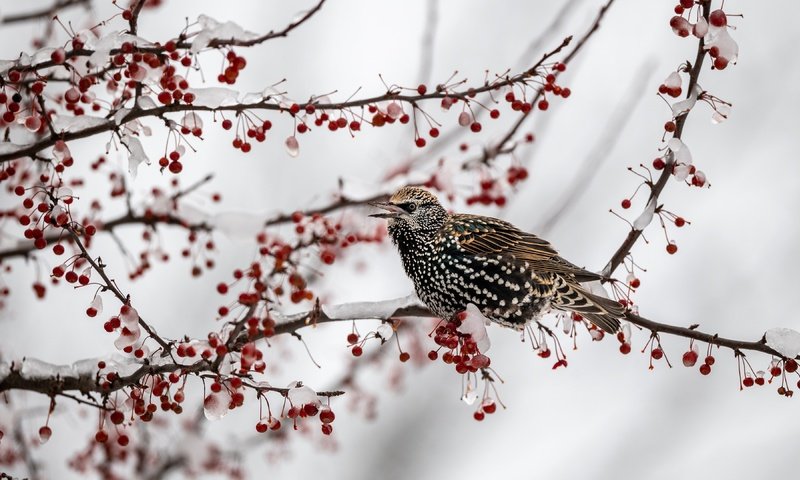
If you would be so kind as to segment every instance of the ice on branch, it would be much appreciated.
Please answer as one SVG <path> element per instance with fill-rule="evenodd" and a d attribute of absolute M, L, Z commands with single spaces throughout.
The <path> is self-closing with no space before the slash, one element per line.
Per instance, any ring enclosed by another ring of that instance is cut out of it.
<path fill-rule="evenodd" d="M 800 333 L 795 330 L 787 328 L 775 328 L 768 330 L 765 334 L 766 344 L 782 355 L 789 358 L 794 358 L 800 354 Z"/>
<path fill-rule="evenodd" d="M 682 80 L 678 72 L 672 71 L 668 76 L 663 83 L 663 84 L 669 88 L 680 88 L 682 84 Z"/>
<path fill-rule="evenodd" d="M 731 111 L 731 107 L 726 104 L 721 104 L 716 106 L 711 118 L 711 122 L 714 124 L 719 124 L 723 122 L 728 119 Z"/>
<path fill-rule="evenodd" d="M 203 88 L 191 88 L 186 91 L 192 93 L 195 97 L 192 104 L 196 106 L 211 108 L 215 108 L 232 105 L 237 103 L 240 94 L 237 90 L 219 87 L 207 87 Z"/>
<path fill-rule="evenodd" d="M 712 26 L 705 38 L 705 47 L 709 52 L 711 56 L 715 58 L 714 66 L 719 69 L 723 69 L 730 62 L 736 63 L 738 56 L 738 45 L 734 39 L 730 36 L 727 26 L 717 28 Z"/>
<path fill-rule="evenodd" d="M 292 157 L 297 157 L 299 154 L 299 143 L 296 137 L 293 135 L 286 139 L 285 144 L 286 149 L 288 154 Z"/>
<path fill-rule="evenodd" d="M 643 231 L 651 222 L 653 218 L 655 212 L 657 200 L 655 197 L 650 199 L 647 205 L 643 211 L 635 221 L 634 220 L 633 226 L 635 230 Z"/>
<path fill-rule="evenodd" d="M 126 146 L 129 153 L 129 164 L 128 169 L 132 177 L 135 178 L 140 164 L 144 162 L 149 165 L 150 161 L 146 154 L 144 149 L 139 139 L 126 133 L 122 135 L 122 143 Z"/>
<path fill-rule="evenodd" d="M 486 353 L 489 349 L 491 344 L 486 327 L 488 320 L 475 305 L 470 303 L 467 307 L 466 312 L 466 317 L 462 320 L 461 324 L 458 328 L 458 332 L 469 334 L 481 353 Z"/>
<path fill-rule="evenodd" d="M 209 420 L 221 420 L 228 412 L 232 398 L 228 389 L 223 386 L 218 392 L 212 392 L 207 395 L 204 400 L 203 407 L 205 417 Z"/>
<path fill-rule="evenodd" d="M 137 106 L 142 109 L 145 110 L 157 108 L 157 104 L 153 98 L 147 95 L 143 95 L 138 98 L 137 102 Z"/>
<path fill-rule="evenodd" d="M 94 34 L 86 35 L 86 48 L 94 51 L 88 60 L 89 68 L 100 68 L 105 66 L 109 60 L 110 52 L 114 49 L 120 48 L 122 44 L 127 42 L 140 47 L 145 47 L 152 46 L 152 43 L 140 37 L 119 31 L 113 31 L 97 39 Z"/>
<path fill-rule="evenodd" d="M 246 30 L 239 25 L 230 21 L 224 22 L 220 22 L 206 15 L 199 15 L 198 20 L 201 30 L 196 36 L 192 43 L 190 50 L 193 53 L 198 53 L 209 45 L 213 39 L 228 40 L 249 41 L 258 38 L 258 34 Z"/>
<path fill-rule="evenodd" d="M 675 166 L 674 169 L 674 176 L 677 181 L 685 181 L 688 177 L 691 171 L 691 167 L 693 160 L 690 150 L 679 138 L 673 138 L 668 142 L 668 146 L 672 153 Z"/>
<path fill-rule="evenodd" d="M 114 371 L 123 376 L 131 375 L 143 365 L 131 358 L 126 358 L 118 355 L 114 355 L 106 358 L 94 358 L 81 360 L 69 365 L 58 365 L 31 358 L 25 358 L 7 363 L 0 363 L 0 382 L 13 372 L 17 372 L 22 378 L 29 380 L 64 378 L 77 378 L 82 377 L 95 378 L 99 371 L 98 364 L 102 360 L 106 365 L 105 371 Z"/>
<path fill-rule="evenodd" d="M 58 115 L 53 117 L 52 124 L 55 131 L 59 133 L 71 133 L 78 132 L 92 128 L 103 126 L 110 123 L 111 121 L 105 118 L 86 115 L 74 116 Z"/>
<path fill-rule="evenodd" d="M 709 25 L 705 18 L 701 16 L 696 23 L 693 28 L 693 34 L 698 38 L 702 38 L 708 33 Z"/>
<path fill-rule="evenodd" d="M 293 406 L 301 406 L 309 404 L 316 405 L 321 405 L 319 399 L 315 391 L 309 387 L 304 385 L 300 382 L 293 382 L 287 386 L 289 389 L 287 395 L 288 399 Z"/>
<path fill-rule="evenodd" d="M 137 326 L 124 326 L 120 331 L 119 336 L 114 343 L 115 347 L 122 351 L 127 347 L 132 347 L 137 344 L 141 336 L 141 329 Z"/>
<path fill-rule="evenodd" d="M 677 117 L 684 114 L 688 113 L 695 105 L 699 94 L 703 91 L 697 86 L 695 86 L 689 97 L 683 100 L 679 101 L 675 103 L 671 106 L 673 117 Z"/>

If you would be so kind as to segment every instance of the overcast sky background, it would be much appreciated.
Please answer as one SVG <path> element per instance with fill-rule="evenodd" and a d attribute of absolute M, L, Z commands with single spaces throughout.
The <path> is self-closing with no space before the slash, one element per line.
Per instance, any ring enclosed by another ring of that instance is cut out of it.
<path fill-rule="evenodd" d="M 500 393 L 508 408 L 479 423 L 472 420 L 472 408 L 459 401 L 461 379 L 439 361 L 419 370 L 406 364 L 405 390 L 398 394 L 387 387 L 397 354 L 390 353 L 392 368 L 365 369 L 360 382 L 380 395 L 374 422 L 348 410 L 348 400 L 336 400 L 335 455 L 293 434 L 288 454 L 273 465 L 256 448 L 246 463 L 253 477 L 400 478 L 631 478 L 670 479 L 682 476 L 721 478 L 792 477 L 800 467 L 795 445 L 800 429 L 797 401 L 777 396 L 774 385 L 739 393 L 734 355 L 723 350 L 709 378 L 679 364 L 688 342 L 667 338 L 663 341 L 675 369 L 660 362 L 649 372 L 647 356 L 639 353 L 648 334 L 636 331 L 633 354 L 620 356 L 616 340 L 590 345 L 584 335 L 578 351 L 569 351 L 569 368 L 551 371 L 513 331 L 491 326 L 492 364 L 505 380 Z M 800 67 L 795 50 L 800 38 L 797 3 L 727 1 L 728 10 L 745 16 L 731 19 L 740 48 L 739 64 L 720 72 L 702 71 L 700 86 L 734 104 L 729 122 L 712 126 L 710 109 L 700 104 L 689 118 L 683 139 L 713 186 L 701 191 L 670 181 L 662 198 L 667 208 L 691 220 L 692 226 L 672 233 L 680 248 L 676 256 L 666 255 L 663 236 L 654 223 L 634 251 L 637 262 L 649 269 L 636 296 L 643 316 L 680 325 L 700 323 L 703 330 L 753 341 L 774 325 L 800 329 L 795 304 L 800 259 L 798 129 Z M 676 37 L 667 26 L 675 2 L 618 0 L 589 44 L 562 78 L 574 93 L 567 101 L 555 101 L 545 116 L 538 113 L 527 126 L 537 134 L 536 145 L 518 160 L 529 163 L 531 176 L 505 211 L 489 211 L 528 229 L 540 224 L 558 203 L 586 158 L 597 157 L 597 143 L 612 147 L 607 158 L 592 164 L 592 183 L 546 236 L 566 258 L 598 271 L 627 234 L 627 226 L 607 212 L 632 192 L 638 182 L 625 167 L 653 161 L 669 109 L 655 94 L 658 84 L 684 60 L 694 59 L 696 41 Z M 329 0 L 319 14 L 286 38 L 240 52 L 249 62 L 236 89 L 254 92 L 285 78 L 285 87 L 297 99 L 335 90 L 340 101 L 361 86 L 360 97 L 382 92 L 379 73 L 390 83 L 417 85 L 427 2 Z M 230 135 L 212 127 L 181 175 L 188 183 L 212 170 L 217 176 L 208 191 L 223 191 L 223 205 L 196 204 L 210 212 L 245 211 L 259 215 L 323 204 L 341 177 L 367 189 L 376 185 L 384 172 L 412 151 L 412 132 L 398 128 L 367 130 L 356 138 L 319 132 L 301 138 L 301 156 L 289 159 L 282 142 L 292 129 L 287 117 L 277 117 L 274 135 L 246 156 L 230 148 Z M 520 53 L 551 21 L 562 2 L 530 1 L 491 2 L 440 0 L 432 54 L 432 84 L 447 79 L 454 70 L 478 84 L 489 73 L 516 67 Z M 0 351 L 6 359 L 28 355 L 59 364 L 108 353 L 113 339 L 83 313 L 91 295 L 64 286 L 49 290 L 46 302 L 35 301 L 30 286 L 35 271 L 15 259 L 13 273 L 5 278 L 14 292 L 0 318 Z M 181 259 L 155 268 L 141 282 L 127 282 L 121 256 L 112 241 L 98 241 L 95 247 L 133 298 L 146 299 L 138 310 L 167 337 L 208 333 L 219 301 L 213 285 L 253 257 L 252 244 L 218 235 L 217 272 L 193 280 Z M 172 1 L 140 18 L 140 36 L 165 42 L 189 19 L 203 13 L 259 33 L 283 26 L 310 2 Z M 380 300 L 411 293 L 397 256 L 386 246 L 363 246 L 325 272 L 324 291 L 331 301 Z M 266 354 L 292 356 L 269 380 L 278 386 L 299 378 L 316 388 L 325 389 L 351 359 L 343 343 L 347 326 L 326 326 L 303 335 L 323 369 L 316 370 L 297 343 L 288 338 Z M 73 453 L 93 423 L 72 410 L 53 419 L 53 439 L 34 454 L 47 463 L 47 478 L 82 478 L 64 469 L 64 456 Z M 251 404 L 206 430 L 216 440 L 244 441 L 252 436 L 255 413 Z M 582 0 L 543 48 L 550 49 L 568 34 L 582 35 L 603 2 Z M 0 58 L 14 58 L 42 24 L 0 28 Z M 154 166 L 142 167 L 133 187 L 141 199 L 153 185 L 167 184 Z M 634 103 L 614 145 L 603 135 L 617 106 Z M 70 144 L 79 164 L 94 161 L 106 139 Z M 496 138 L 512 118 L 506 110 L 499 122 L 486 122 L 477 144 Z M 186 242 L 184 232 L 170 231 L 162 238 L 175 257 Z M 637 103 L 628 98 L 643 72 L 652 72 Z M 431 113 L 452 128 L 457 114 L 430 106 Z M 163 135 L 145 143 L 155 161 L 163 147 Z M 96 18 L 107 18 L 113 10 L 109 2 L 97 2 Z M 2 1 L 0 14 L 22 10 L 19 2 Z M 45 407 L 46 398 L 31 395 L 23 407 Z M 213 52 L 204 55 L 212 77 L 218 62 Z M 109 188 L 101 181 L 88 198 L 103 197 Z M 72 9 L 66 16 L 79 24 L 85 13 Z M 753 364 L 766 369 L 768 358 L 754 354 Z M 140 231 L 134 227 L 125 241 L 135 245 Z M 25 422 L 33 436 L 41 423 Z M 49 2 L 29 1 L 24 9 Z M 4 405 L 0 418 L 13 414 Z M 634 202 L 634 217 L 644 205 Z"/>

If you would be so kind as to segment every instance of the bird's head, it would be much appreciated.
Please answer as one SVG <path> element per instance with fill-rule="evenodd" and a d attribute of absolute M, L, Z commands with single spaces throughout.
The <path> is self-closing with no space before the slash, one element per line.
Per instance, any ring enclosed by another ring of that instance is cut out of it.
<path fill-rule="evenodd" d="M 389 219 L 390 230 L 405 229 L 416 231 L 436 232 L 443 226 L 448 216 L 447 212 L 439 202 L 436 196 L 424 189 L 410 186 L 400 188 L 387 202 L 374 202 L 370 204 L 386 211 L 385 212 L 369 215 L 373 217 Z"/>

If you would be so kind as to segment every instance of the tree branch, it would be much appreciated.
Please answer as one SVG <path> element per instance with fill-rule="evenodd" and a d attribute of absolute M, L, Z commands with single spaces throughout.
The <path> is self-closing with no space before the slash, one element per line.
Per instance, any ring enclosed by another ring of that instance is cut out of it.
<path fill-rule="evenodd" d="M 73 6 L 83 5 L 87 7 L 90 3 L 90 0 L 59 0 L 49 7 L 44 8 L 24 13 L 10 15 L 0 18 L 0 24 L 11 24 L 24 22 L 32 20 L 45 19 L 50 19 L 60 11 Z"/>
<path fill-rule="evenodd" d="M 616 269 L 620 265 L 641 236 L 644 231 L 633 228 L 612 256 L 602 272 L 604 277 L 610 277 Z M 647 204 L 656 203 L 669 178 L 673 174 L 674 154 L 670 151 L 666 158 L 666 164 L 655 184 L 649 184 L 651 190 Z M 689 84 L 687 90 L 687 98 L 695 94 L 695 87 L 706 55 L 704 38 L 700 37 L 698 44 L 696 58 L 689 75 Z M 691 110 L 689 110 L 676 118 L 676 128 L 672 138 L 680 139 L 682 134 L 685 123 Z M 711 7 L 711 0 L 701 0 L 703 18 L 708 20 Z"/>
<path fill-rule="evenodd" d="M 146 109 L 135 108 L 117 122 L 111 120 L 80 130 L 62 133 L 57 136 L 50 136 L 28 145 L 22 146 L 18 149 L 0 154 L 0 164 L 24 157 L 29 157 L 46 148 L 51 147 L 59 140 L 66 142 L 89 137 L 106 132 L 116 131 L 122 124 L 146 117 L 161 117 L 168 113 L 210 111 L 226 111 L 240 113 L 249 110 L 275 111 L 282 113 L 287 111 L 287 107 L 281 102 L 273 102 L 270 96 L 261 101 L 253 103 L 244 103 L 214 107 L 181 103 L 175 103 Z M 321 103 L 309 102 L 297 105 L 303 110 L 310 105 L 321 111 L 334 111 L 366 106 L 392 100 L 409 104 L 415 107 L 420 102 L 433 99 L 451 98 L 466 101 L 478 94 L 500 89 L 506 86 L 518 84 L 525 84 L 536 75 L 538 69 L 545 61 L 561 52 L 570 42 L 572 37 L 568 37 L 555 49 L 543 55 L 539 62 L 528 69 L 513 76 L 491 82 L 485 82 L 483 86 L 455 91 L 451 91 L 443 89 L 433 92 L 420 95 L 409 95 L 401 94 L 396 90 L 390 90 L 385 94 L 337 103 Z"/>
<path fill-rule="evenodd" d="M 79 373 L 22 375 L 20 366 L 6 365 L 8 372 L 4 378 L 0 378 L 0 392 L 12 390 L 26 390 L 51 395 L 72 391 L 85 393 L 94 392 L 105 394 L 137 384 L 146 375 L 166 374 L 177 371 L 185 373 L 217 375 L 213 361 L 202 360 L 189 364 L 180 364 L 165 358 L 159 358 L 160 363 L 154 364 L 146 360 L 139 363 L 131 361 L 131 365 L 140 365 L 133 373 L 115 379 L 107 389 L 102 388 L 97 380 L 96 371 L 86 371 Z M 387 320 L 399 317 L 435 317 L 428 309 L 419 303 L 415 296 L 376 302 L 365 302 L 336 305 L 285 316 L 273 312 L 273 318 L 276 318 L 275 335 L 293 334 L 301 329 L 325 323 L 371 320 Z M 786 358 L 766 344 L 765 340 L 751 341 L 732 339 L 690 328 L 681 327 L 654 321 L 632 313 L 627 313 L 626 320 L 652 332 L 661 333 L 697 340 L 740 353 L 747 351 L 760 352 L 782 359 Z M 232 347 L 239 350 L 244 343 L 264 338 L 260 335 L 243 340 L 239 339 Z M 51 372 L 69 372 L 76 369 L 69 367 L 50 367 Z M 96 360 L 86 360 L 75 363 L 86 365 L 97 364 Z M 270 390 L 285 394 L 285 389 L 274 388 Z"/>

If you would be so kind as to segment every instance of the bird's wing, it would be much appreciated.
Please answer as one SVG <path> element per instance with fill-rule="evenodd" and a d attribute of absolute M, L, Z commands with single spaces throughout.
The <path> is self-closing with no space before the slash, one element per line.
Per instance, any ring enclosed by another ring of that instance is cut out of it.
<path fill-rule="evenodd" d="M 548 260 L 558 256 L 557 252 L 550 243 L 534 235 L 522 231 L 509 223 L 494 218 L 471 215 L 453 215 L 446 226 L 446 230 L 457 238 L 459 246 L 466 252 L 473 255 L 487 255 L 496 254 L 513 256 L 519 260 L 538 261 Z"/>
<path fill-rule="evenodd" d="M 489 217 L 461 214 L 463 215 L 452 215 L 450 220 L 445 227 L 445 232 L 456 237 L 459 245 L 463 251 L 472 255 L 498 255 L 511 256 L 518 260 L 528 261 L 534 264 L 534 269 L 538 272 L 550 272 L 574 276 L 580 282 L 590 281 L 600 279 L 599 275 L 581 268 L 560 257 L 551 244 L 533 234 L 522 231 L 508 222 Z"/>

